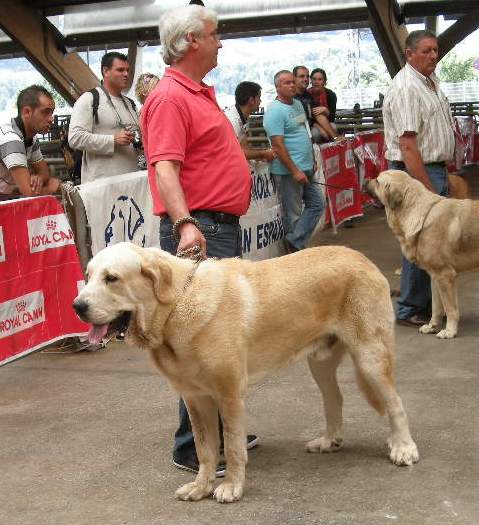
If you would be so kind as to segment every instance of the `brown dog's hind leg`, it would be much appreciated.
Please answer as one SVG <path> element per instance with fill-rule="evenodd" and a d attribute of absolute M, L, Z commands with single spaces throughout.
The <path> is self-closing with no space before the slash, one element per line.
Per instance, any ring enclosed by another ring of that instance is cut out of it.
<path fill-rule="evenodd" d="M 392 353 L 381 340 L 371 340 L 367 346 L 364 342 L 360 347 L 355 348 L 352 355 L 356 368 L 358 379 L 368 385 L 371 395 L 377 397 L 378 405 L 383 406 L 388 416 L 391 428 L 391 435 L 388 443 L 390 450 L 390 460 L 397 465 L 411 465 L 419 460 L 419 454 L 417 448 L 410 434 L 407 417 L 401 400 L 395 389 L 393 376 Z"/>
<path fill-rule="evenodd" d="M 194 481 L 186 484 L 180 487 L 175 494 L 178 499 L 184 500 L 197 501 L 211 495 L 213 491 L 213 484 L 216 477 L 216 469 L 219 458 L 219 439 L 218 416 L 218 408 L 214 398 L 207 396 L 198 396 L 189 398 L 183 397 L 190 417 L 195 442 L 195 446 L 199 463 L 199 471 Z"/>
<path fill-rule="evenodd" d="M 323 396 L 323 402 L 326 420 L 326 431 L 324 435 L 310 441 L 306 445 L 307 452 L 334 452 L 340 450 L 343 442 L 342 433 L 342 406 L 343 400 L 337 380 L 337 369 L 343 357 L 345 352 L 340 342 L 337 340 L 326 350 L 316 352 L 308 357 L 308 363 L 312 374 Z"/>

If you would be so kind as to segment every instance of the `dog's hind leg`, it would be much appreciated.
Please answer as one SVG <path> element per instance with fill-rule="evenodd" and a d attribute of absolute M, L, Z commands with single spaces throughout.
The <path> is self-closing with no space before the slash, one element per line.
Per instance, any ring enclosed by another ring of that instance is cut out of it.
<path fill-rule="evenodd" d="M 424 334 L 437 333 L 439 330 L 439 328 L 442 324 L 442 319 L 445 312 L 439 290 L 438 284 L 435 276 L 431 276 L 432 305 L 432 315 L 429 323 L 424 325 L 419 328 L 419 332 Z"/>
<path fill-rule="evenodd" d="M 343 401 L 337 380 L 336 372 L 345 352 L 340 342 L 336 340 L 329 345 L 328 350 L 320 350 L 308 357 L 308 363 L 312 374 L 322 394 L 326 420 L 326 431 L 324 435 L 308 442 L 306 448 L 308 452 L 331 452 L 338 451 L 342 446 L 342 405 Z"/>
<path fill-rule="evenodd" d="M 393 360 L 392 353 L 386 344 L 377 339 L 377 333 L 367 346 L 364 342 L 351 353 L 356 369 L 358 383 L 369 403 L 381 413 L 385 410 L 389 419 L 391 430 L 391 434 L 388 444 L 390 448 L 390 460 L 397 465 L 411 465 L 419 460 L 418 450 L 410 434 L 407 416 L 404 410 L 402 402 L 395 389 L 393 375 Z"/>
<path fill-rule="evenodd" d="M 190 418 L 194 436 L 195 446 L 199 462 L 199 470 L 195 480 L 180 487 L 175 494 L 178 499 L 184 500 L 197 501 L 209 496 L 213 491 L 213 484 L 216 477 L 216 469 L 219 458 L 219 439 L 218 416 L 218 408 L 215 400 L 211 397 L 207 396 L 188 397 L 184 397 Z"/>
<path fill-rule="evenodd" d="M 247 461 L 246 438 L 246 413 L 244 400 L 238 392 L 232 392 L 227 396 L 221 396 L 218 400 L 219 407 L 223 425 L 224 449 L 227 467 L 224 481 L 215 489 L 214 494 L 216 500 L 221 503 L 227 503 L 239 500 L 243 494 L 245 479 L 245 470 Z"/>

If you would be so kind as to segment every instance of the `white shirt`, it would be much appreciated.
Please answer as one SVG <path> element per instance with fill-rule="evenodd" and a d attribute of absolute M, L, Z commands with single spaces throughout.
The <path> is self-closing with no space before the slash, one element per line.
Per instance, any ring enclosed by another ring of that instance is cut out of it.
<path fill-rule="evenodd" d="M 23 133 L 13 117 L 10 122 L 0 126 L 0 194 L 12 194 L 17 187 L 15 182 L 10 173 L 11 168 L 20 166 L 28 169 L 30 164 L 34 164 L 43 160 L 38 139 L 34 138 L 31 144 L 26 147 Z"/>
<path fill-rule="evenodd" d="M 94 121 L 92 110 L 93 95 L 89 92 L 83 93 L 75 103 L 73 109 L 70 122 L 68 139 L 70 147 L 83 151 L 81 181 L 83 183 L 114 175 L 137 171 L 137 153 L 132 145 L 119 146 L 114 144 L 114 135 L 122 129 L 119 122 L 119 116 L 123 124 L 138 126 L 138 115 L 127 98 L 110 96 L 114 109 L 111 105 L 102 89 L 98 88 L 99 95 L 98 124 Z"/>
<path fill-rule="evenodd" d="M 243 122 L 236 106 L 232 106 L 225 109 L 224 112 L 227 117 L 231 123 L 234 129 L 236 135 L 240 143 L 246 138 L 247 134 L 247 123 L 243 123 Z"/>
<path fill-rule="evenodd" d="M 399 145 L 399 138 L 407 132 L 416 133 L 417 143 L 422 159 L 425 164 L 436 162 L 446 162 L 452 159 L 454 155 L 455 141 L 453 122 L 448 99 L 440 89 L 437 77 L 434 73 L 429 77 L 437 89 L 432 89 L 428 84 L 427 78 L 407 63 L 402 70 L 395 76 L 384 100 L 383 109 L 383 115 L 385 139 L 387 149 L 385 155 L 388 160 L 403 161 Z"/>

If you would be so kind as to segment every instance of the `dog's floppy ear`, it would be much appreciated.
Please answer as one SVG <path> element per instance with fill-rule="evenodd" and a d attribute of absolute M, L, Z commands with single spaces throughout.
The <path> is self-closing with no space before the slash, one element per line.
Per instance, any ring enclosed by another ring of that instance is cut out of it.
<path fill-rule="evenodd" d="M 385 184 L 384 190 L 384 194 L 387 201 L 388 205 L 391 210 L 394 210 L 401 206 L 404 196 L 403 190 L 397 187 L 398 186 L 389 182 Z"/>
<path fill-rule="evenodd" d="M 159 302 L 164 303 L 170 303 L 174 298 L 174 291 L 172 285 L 172 271 L 170 266 L 164 258 L 157 254 L 152 254 L 144 251 L 141 264 L 141 273 L 152 281 L 155 294 Z"/>

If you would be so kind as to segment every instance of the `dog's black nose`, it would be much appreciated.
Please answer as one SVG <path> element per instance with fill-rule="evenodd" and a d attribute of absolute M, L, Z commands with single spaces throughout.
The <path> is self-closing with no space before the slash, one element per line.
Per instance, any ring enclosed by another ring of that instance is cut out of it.
<path fill-rule="evenodd" d="M 89 307 L 87 302 L 83 300 L 75 299 L 72 305 L 77 314 L 80 316 L 86 313 Z"/>

